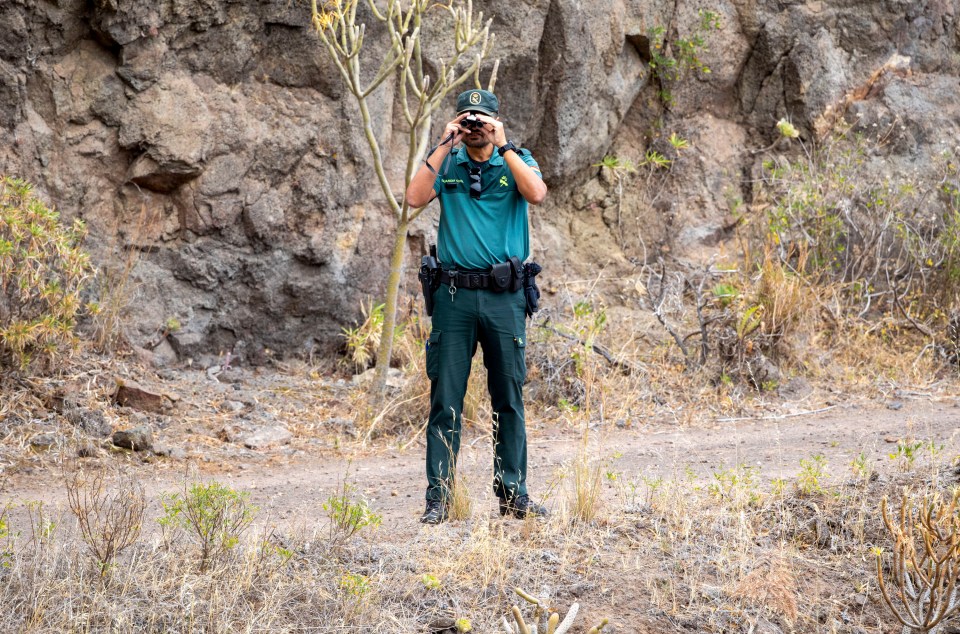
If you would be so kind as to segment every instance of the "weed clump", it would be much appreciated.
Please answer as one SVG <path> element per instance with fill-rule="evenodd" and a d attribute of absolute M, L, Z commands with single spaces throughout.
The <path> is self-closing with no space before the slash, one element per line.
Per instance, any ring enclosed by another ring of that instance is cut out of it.
<path fill-rule="evenodd" d="M 37 360 L 42 360 L 47 368 L 68 349 L 76 345 L 75 320 L 83 308 L 82 293 L 93 270 L 87 255 L 80 246 L 86 234 L 84 223 L 78 219 L 67 227 L 61 222 L 59 214 L 36 197 L 29 183 L 16 178 L 0 177 L 0 368 L 27 370 Z"/>
<path fill-rule="evenodd" d="M 340 484 L 335 492 L 323 505 L 329 521 L 329 529 L 328 540 L 331 550 L 337 550 L 343 548 L 350 539 L 366 527 L 373 529 L 381 525 L 382 517 L 376 513 L 364 499 L 354 499 L 354 486 L 345 481 Z"/>
<path fill-rule="evenodd" d="M 161 501 L 165 515 L 158 520 L 164 529 L 186 529 L 200 549 L 199 570 L 204 573 L 213 562 L 238 545 L 242 534 L 253 521 L 257 508 L 248 502 L 249 494 L 235 490 L 216 481 L 208 483 L 194 482 L 183 493 L 164 494 Z"/>

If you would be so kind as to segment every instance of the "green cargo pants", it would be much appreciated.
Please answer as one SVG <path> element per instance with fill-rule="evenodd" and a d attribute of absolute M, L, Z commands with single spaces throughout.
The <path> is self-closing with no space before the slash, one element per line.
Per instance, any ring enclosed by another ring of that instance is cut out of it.
<path fill-rule="evenodd" d="M 435 291 L 431 333 L 426 346 L 426 370 L 431 383 L 431 403 L 427 432 L 427 499 L 445 501 L 450 484 L 451 465 L 455 466 L 460 446 L 463 403 L 473 358 L 479 341 L 482 350 L 493 414 L 494 470 L 494 491 L 498 497 L 509 499 L 526 494 L 527 450 L 522 389 L 526 374 L 525 355 L 525 296 L 523 291 L 497 293 L 487 290 L 459 289 L 451 296 L 448 285 L 442 285 Z"/>

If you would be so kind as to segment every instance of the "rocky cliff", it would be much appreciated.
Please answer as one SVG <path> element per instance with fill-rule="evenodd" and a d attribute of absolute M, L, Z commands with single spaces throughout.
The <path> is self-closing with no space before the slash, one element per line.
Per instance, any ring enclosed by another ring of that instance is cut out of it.
<path fill-rule="evenodd" d="M 170 317 L 183 324 L 161 356 L 194 357 L 232 350 L 256 361 L 268 350 L 296 352 L 335 345 L 341 326 L 356 317 L 361 297 L 378 296 L 386 275 L 391 225 L 361 136 L 357 113 L 309 26 L 309 7 L 298 0 L 157 0 L 6 0 L 0 11 L 0 172 L 28 178 L 66 217 L 81 216 L 91 226 L 91 248 L 99 261 L 132 263 L 133 340 L 147 342 Z M 788 117 L 809 142 L 841 117 L 867 130 L 875 124 L 894 131 L 876 169 L 920 167 L 945 144 L 956 144 L 960 127 L 960 29 L 958 0 L 604 0 L 525 0 L 513 3 L 475 2 L 492 20 L 501 62 L 497 87 L 509 134 L 534 150 L 552 190 L 548 203 L 534 212 L 536 254 L 558 276 L 604 261 L 627 267 L 658 249 L 692 257 L 722 239 L 731 195 L 749 198 L 756 149 L 771 144 L 775 122 Z M 591 167 L 605 155 L 639 157 L 674 131 L 691 142 L 665 190 L 655 196 L 639 181 L 615 201 L 609 184 Z M 710 72 L 694 70 L 677 82 L 665 82 L 650 70 L 659 26 L 667 43 L 692 33 L 702 9 L 718 14 L 720 28 L 711 32 L 699 60 Z M 374 114 L 399 189 L 403 136 L 393 117 L 394 88 L 387 85 Z M 409 262 L 412 266 L 432 236 L 436 213 L 425 215 L 411 234 Z"/>

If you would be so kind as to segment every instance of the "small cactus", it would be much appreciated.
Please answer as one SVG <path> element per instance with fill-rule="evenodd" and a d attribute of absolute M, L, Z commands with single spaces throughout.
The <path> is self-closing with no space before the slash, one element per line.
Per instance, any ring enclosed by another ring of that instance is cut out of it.
<path fill-rule="evenodd" d="M 579 604 L 575 602 L 571 605 L 565 618 L 561 623 L 559 614 L 555 612 L 551 613 L 545 601 L 539 599 L 519 588 L 515 588 L 515 592 L 522 598 L 535 606 L 531 625 L 527 625 L 518 606 L 512 606 L 512 612 L 516 625 L 516 630 L 510 623 L 509 619 L 504 615 L 501 622 L 507 634 L 540 634 L 539 622 L 544 618 L 543 629 L 544 634 L 566 634 L 573 625 L 579 610 Z M 590 629 L 588 634 L 599 634 L 608 623 L 608 619 L 604 618 L 601 623 Z"/>
<path fill-rule="evenodd" d="M 893 592 L 888 587 L 884 571 L 882 547 L 872 549 L 876 559 L 876 571 L 883 600 L 903 627 L 903 634 L 919 633 L 935 634 L 941 631 L 945 622 L 960 611 L 960 508 L 960 490 L 956 489 L 951 492 L 949 499 L 945 500 L 938 494 L 925 496 L 922 500 L 914 498 L 908 489 L 903 490 L 899 516 L 888 512 L 888 501 L 885 496 L 881 503 L 881 513 L 884 524 L 894 541 L 890 571 Z"/>

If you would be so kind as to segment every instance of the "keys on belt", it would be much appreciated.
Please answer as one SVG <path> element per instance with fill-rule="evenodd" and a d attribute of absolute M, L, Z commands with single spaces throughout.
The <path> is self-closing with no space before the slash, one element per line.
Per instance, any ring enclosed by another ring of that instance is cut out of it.
<path fill-rule="evenodd" d="M 492 275 L 488 272 L 470 272 L 454 270 L 448 271 L 443 269 L 440 274 L 440 283 L 447 284 L 453 288 L 474 289 L 487 289 L 492 287 Z"/>

